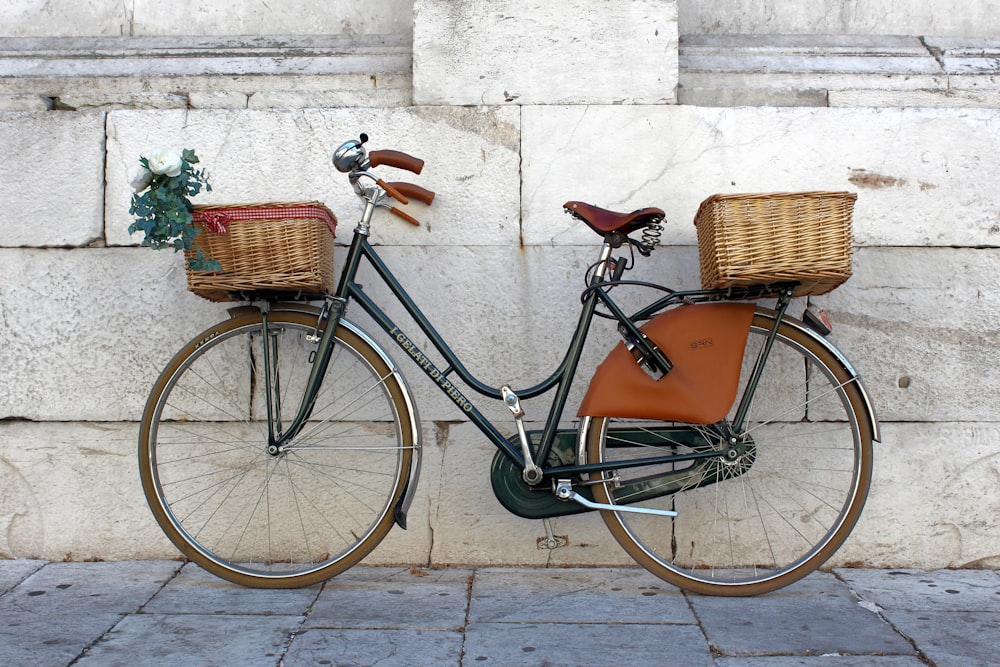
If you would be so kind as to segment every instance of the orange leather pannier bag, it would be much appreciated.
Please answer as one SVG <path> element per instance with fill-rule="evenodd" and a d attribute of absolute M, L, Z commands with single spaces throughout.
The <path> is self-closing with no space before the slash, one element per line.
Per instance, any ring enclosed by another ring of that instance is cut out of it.
<path fill-rule="evenodd" d="M 673 369 L 657 381 L 642 369 L 623 344 L 619 344 L 597 368 L 578 412 L 579 416 L 639 418 L 702 424 L 714 423 L 725 418 L 735 400 L 747 337 L 755 309 L 755 305 L 736 303 L 709 303 L 683 306 L 661 313 L 640 328 L 672 361 Z"/>

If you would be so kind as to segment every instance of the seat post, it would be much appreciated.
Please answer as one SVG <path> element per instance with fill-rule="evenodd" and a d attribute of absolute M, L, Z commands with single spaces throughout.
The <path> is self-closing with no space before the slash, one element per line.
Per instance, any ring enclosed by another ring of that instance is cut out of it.
<path fill-rule="evenodd" d="M 607 272 L 608 266 L 612 251 L 612 245 L 606 238 L 602 246 L 600 258 L 593 275 L 591 279 L 591 284 L 597 284 L 604 281 Z"/>

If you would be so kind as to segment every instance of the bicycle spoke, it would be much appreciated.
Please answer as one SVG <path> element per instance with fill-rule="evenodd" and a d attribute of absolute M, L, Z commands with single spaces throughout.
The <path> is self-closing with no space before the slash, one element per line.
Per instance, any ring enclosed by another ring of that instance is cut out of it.
<path fill-rule="evenodd" d="M 399 377 L 357 336 L 337 338 L 334 358 L 312 409 L 314 417 L 276 453 L 270 454 L 264 395 L 271 390 L 278 409 L 298 408 L 310 373 L 306 336 L 314 332 L 315 320 L 306 315 L 272 312 L 269 324 L 275 382 L 280 377 L 280 389 L 265 387 L 257 365 L 262 357 L 260 319 L 225 323 L 218 332 L 204 334 L 165 371 L 151 397 L 144 420 L 140 471 L 144 489 L 159 524 L 184 553 L 220 576 L 244 584 L 264 586 L 304 585 L 325 579 L 357 562 L 381 540 L 393 523 L 393 509 L 402 492 L 415 447 L 409 430 L 399 426 L 407 405 L 398 397 Z"/>
<path fill-rule="evenodd" d="M 753 396 L 743 399 L 747 409 L 745 428 L 734 428 L 727 422 L 712 426 L 591 418 L 587 460 L 612 462 L 661 455 L 684 456 L 718 448 L 719 458 L 681 461 L 671 466 L 622 467 L 593 488 L 596 501 L 625 504 L 636 502 L 644 507 L 677 511 L 676 518 L 609 511 L 603 513 L 606 523 L 623 547 L 648 569 L 675 584 L 701 593 L 735 595 L 765 592 L 799 579 L 827 559 L 847 536 L 863 505 L 871 468 L 870 441 L 862 438 L 857 425 L 858 385 L 855 379 L 842 371 L 809 338 L 781 326 Z M 743 388 L 772 321 L 758 316 L 753 326 L 739 386 Z M 638 440 L 629 442 L 630 433 Z"/>

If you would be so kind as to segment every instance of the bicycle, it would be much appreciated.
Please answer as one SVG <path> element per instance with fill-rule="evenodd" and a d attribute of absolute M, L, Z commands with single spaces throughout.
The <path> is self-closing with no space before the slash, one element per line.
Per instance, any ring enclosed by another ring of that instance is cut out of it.
<path fill-rule="evenodd" d="M 871 481 L 872 441 L 880 439 L 878 422 L 864 384 L 848 360 L 817 328 L 787 314 L 797 283 L 681 291 L 623 279 L 640 256 L 648 256 L 658 244 L 665 213 L 655 207 L 622 214 L 574 201 L 565 209 L 603 238 L 597 261 L 587 269 L 578 322 L 563 360 L 547 379 L 524 389 L 491 386 L 473 377 L 367 240 L 375 211 L 383 207 L 416 224 L 420 223 L 386 201 L 431 203 L 435 194 L 411 183 L 386 183 L 371 172 L 383 164 L 419 174 L 424 162 L 399 151 L 366 151 L 364 135 L 337 148 L 333 161 L 365 204 L 333 295 L 304 295 L 323 305 L 262 293 L 237 295 L 248 303 L 230 309 L 230 318 L 195 336 L 166 366 L 151 391 L 141 422 L 139 456 L 143 490 L 158 524 L 185 556 L 216 575 L 241 585 L 279 588 L 311 585 L 343 572 L 369 554 L 396 524 L 403 527 L 418 482 L 422 448 L 417 405 L 399 368 L 374 338 L 344 316 L 349 305 L 362 309 L 497 449 L 490 472 L 494 494 L 507 509 L 523 517 L 548 520 L 575 513 L 598 511 L 618 543 L 646 570 L 683 589 L 711 595 L 756 595 L 790 584 L 819 567 L 842 545 L 861 514 Z M 573 429 L 559 428 L 589 329 L 597 316 L 612 319 L 622 339 L 595 374 Z M 355 280 L 362 261 L 371 267 L 444 361 L 432 361 Z M 610 292 L 636 283 L 659 290 L 659 296 L 633 314 L 625 314 Z M 510 438 L 484 417 L 469 391 L 502 404 L 510 411 L 515 433 Z M 527 432 L 520 400 L 553 395 L 543 430 Z M 773 309 L 755 305 L 764 296 L 775 300 Z"/>

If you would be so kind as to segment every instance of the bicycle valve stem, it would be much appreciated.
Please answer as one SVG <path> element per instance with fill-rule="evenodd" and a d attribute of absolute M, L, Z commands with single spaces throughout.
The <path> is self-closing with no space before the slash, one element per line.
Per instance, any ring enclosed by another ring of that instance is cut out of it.
<path fill-rule="evenodd" d="M 533 485 L 539 483 L 543 476 L 542 471 L 534 462 L 531 453 L 526 432 L 523 425 L 522 419 L 525 413 L 521 407 L 517 395 L 505 384 L 501 389 L 502 398 L 506 406 L 513 414 L 519 438 L 522 455 L 525 461 L 525 466 L 522 473 L 522 477 L 526 483 Z"/>

